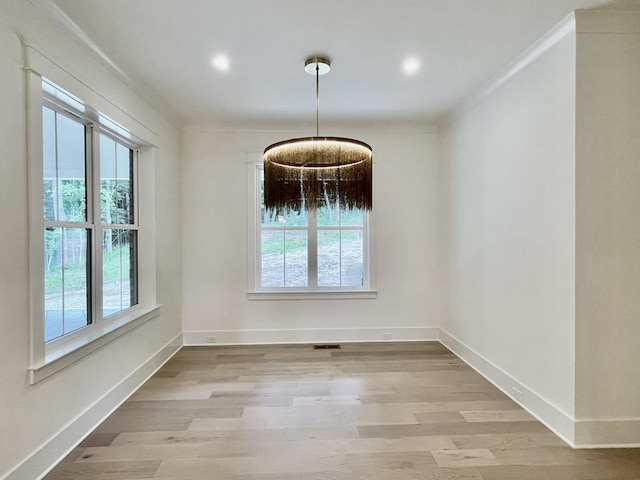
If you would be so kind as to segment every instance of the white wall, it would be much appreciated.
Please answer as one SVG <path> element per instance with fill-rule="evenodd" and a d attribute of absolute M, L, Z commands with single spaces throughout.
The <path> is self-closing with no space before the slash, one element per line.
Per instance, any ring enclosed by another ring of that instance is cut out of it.
<path fill-rule="evenodd" d="M 579 12 L 577 46 L 577 202 L 576 223 L 577 245 L 576 280 L 577 289 L 576 308 L 576 389 L 577 442 L 587 444 L 640 442 L 640 140 L 640 13 Z"/>
<path fill-rule="evenodd" d="M 210 127 L 190 127 L 183 134 L 183 288 L 183 324 L 186 343 L 205 343 L 207 333 L 216 335 L 219 342 L 266 342 L 382 340 L 382 332 L 392 332 L 394 339 L 415 339 L 436 338 L 439 321 L 438 223 L 437 134 L 389 128 L 385 131 L 338 131 L 329 133 L 357 138 L 372 145 L 374 152 L 374 207 L 376 222 L 378 295 L 376 299 L 295 301 L 263 301 L 247 299 L 248 284 L 247 263 L 248 249 L 247 152 L 261 152 L 268 145 L 276 141 L 310 134 L 298 131 L 261 132 L 257 131 L 223 131 Z"/>
<path fill-rule="evenodd" d="M 637 211 L 640 204 L 640 17 L 639 12 L 601 11 L 578 11 L 530 50 L 485 95 L 479 96 L 442 128 L 443 240 L 443 278 L 447 278 L 442 327 L 442 340 L 571 443 L 579 447 L 640 445 L 640 295 L 640 218 Z"/>
<path fill-rule="evenodd" d="M 30 1 L 7 0 L 0 3 L 0 150 L 0 220 L 3 226 L 0 253 L 0 433 L 0 478 L 35 479 L 87 433 L 169 354 L 181 329 L 180 321 L 181 307 L 179 188 L 179 132 L 156 113 L 83 48 L 37 11 Z M 21 45 L 17 35 L 21 35 L 40 47 L 75 76 L 155 132 L 154 142 L 159 146 L 151 172 L 155 171 L 157 255 L 157 299 L 163 306 L 159 316 L 67 368 L 34 385 L 29 385 L 29 319 L 27 171 L 25 101 L 25 77 Z"/>
<path fill-rule="evenodd" d="M 564 26 L 523 56 L 493 89 L 466 105 L 441 127 L 441 183 L 443 191 L 443 276 L 447 285 L 442 340 L 511 395 L 529 408 L 566 438 L 571 440 L 574 409 L 574 363 L 575 151 L 575 31 Z"/>

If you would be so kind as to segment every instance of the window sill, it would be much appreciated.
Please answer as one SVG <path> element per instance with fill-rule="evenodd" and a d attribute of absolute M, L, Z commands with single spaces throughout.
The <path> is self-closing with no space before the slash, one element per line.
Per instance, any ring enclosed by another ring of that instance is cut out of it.
<path fill-rule="evenodd" d="M 93 331 L 78 337 L 76 341 L 48 349 L 44 361 L 41 365 L 34 365 L 29 368 L 30 383 L 34 384 L 58 372 L 130 331 L 157 316 L 158 316 L 161 305 L 151 307 L 136 309 L 126 316 L 119 318 L 112 323 L 106 331 Z"/>
<path fill-rule="evenodd" d="M 373 299 L 377 298 L 377 291 L 373 290 L 355 290 L 351 291 L 251 291 L 247 293 L 248 300 L 330 300 L 353 299 Z"/>

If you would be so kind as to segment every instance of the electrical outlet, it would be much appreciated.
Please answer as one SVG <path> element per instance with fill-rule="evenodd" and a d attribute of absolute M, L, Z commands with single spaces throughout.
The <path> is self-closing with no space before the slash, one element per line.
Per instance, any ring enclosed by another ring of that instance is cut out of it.
<path fill-rule="evenodd" d="M 215 336 L 207 336 L 206 340 L 208 344 L 209 343 L 216 343 L 217 341 L 217 337 Z"/>
<path fill-rule="evenodd" d="M 513 398 L 517 400 L 521 400 L 522 398 L 523 392 L 517 388 L 512 386 L 513 396 Z"/>
<path fill-rule="evenodd" d="M 384 332 L 382 335 L 383 340 L 391 340 L 392 338 L 392 333 L 390 332 Z"/>

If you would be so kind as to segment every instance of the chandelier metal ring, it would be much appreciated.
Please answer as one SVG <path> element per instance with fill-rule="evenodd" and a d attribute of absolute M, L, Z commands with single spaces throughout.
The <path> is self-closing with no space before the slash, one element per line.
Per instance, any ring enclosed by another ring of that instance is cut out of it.
<path fill-rule="evenodd" d="M 340 137 L 301 137 L 275 143 L 265 148 L 264 153 L 264 160 L 283 166 L 313 168 L 343 167 L 370 160 L 372 156 L 372 147 L 366 143 L 355 139 Z"/>

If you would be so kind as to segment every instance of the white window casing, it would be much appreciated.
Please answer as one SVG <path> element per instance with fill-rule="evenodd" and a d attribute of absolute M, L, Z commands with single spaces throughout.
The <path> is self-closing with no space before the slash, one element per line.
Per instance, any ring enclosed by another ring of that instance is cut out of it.
<path fill-rule="evenodd" d="M 92 107 L 91 101 L 105 105 L 105 99 L 78 84 L 76 79 L 63 73 L 58 67 L 32 47 L 26 46 L 28 60 L 35 59 L 25 67 L 27 99 L 29 185 L 29 222 L 30 332 L 31 354 L 29 370 L 31 384 L 37 382 L 73 363 L 153 317 L 158 315 L 160 306 L 156 304 L 155 287 L 155 266 L 153 165 L 154 147 L 137 135 L 148 133 L 146 129 L 133 124 L 140 131 L 136 134 Z M 87 191 L 94 192 L 86 197 L 87 217 L 84 221 L 74 223 L 43 219 L 43 106 L 47 106 L 60 114 L 87 126 L 87 158 L 99 159 L 97 138 L 104 135 L 133 151 L 133 217 L 129 222 L 101 223 L 100 208 L 100 172 L 94 171 L 99 164 L 90 159 L 86 165 Z M 49 341 L 45 340 L 45 277 L 44 228 L 71 227 L 83 228 L 90 232 L 92 248 L 90 258 L 92 273 L 89 286 L 92 290 L 91 300 L 92 324 Z M 137 304 L 102 318 L 102 251 L 96 247 L 102 243 L 102 231 L 107 229 L 136 232 L 130 235 L 137 239 Z M 90 98 L 81 99 L 47 78 L 48 73 L 60 79 L 68 79 L 67 85 L 75 86 Z"/>

